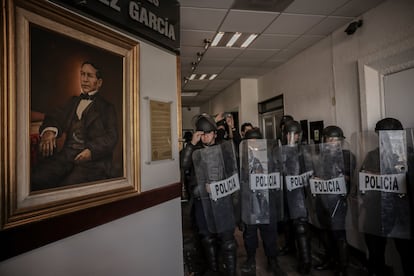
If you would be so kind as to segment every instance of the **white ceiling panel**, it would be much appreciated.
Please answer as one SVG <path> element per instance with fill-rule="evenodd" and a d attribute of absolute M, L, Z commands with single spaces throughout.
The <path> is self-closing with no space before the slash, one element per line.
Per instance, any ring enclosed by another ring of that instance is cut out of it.
<path fill-rule="evenodd" d="M 339 28 L 343 28 L 356 17 L 375 7 L 385 0 L 295 0 L 284 9 L 273 9 L 278 12 L 270 12 L 269 5 L 276 5 L 280 1 L 264 2 L 269 0 L 243 0 L 238 2 L 238 9 L 232 9 L 233 0 L 181 0 L 180 25 L 181 38 L 180 45 L 182 86 L 182 91 L 199 91 L 199 97 L 182 97 L 182 103 L 186 106 L 197 106 L 201 105 L 239 79 L 247 77 L 259 77 L 278 67 L 302 51 L 328 36 Z M 260 34 L 247 49 L 219 47 L 210 47 L 205 51 L 205 39 L 212 39 L 218 29 L 229 32 L 254 33 Z M 209 81 L 190 81 L 185 83 L 184 78 L 189 77 L 192 73 L 205 73 L 209 74 L 218 73 L 216 79 Z M 197 53 L 203 53 L 201 60 L 197 63 L 193 72 L 192 63 L 197 62 Z M 290 0 L 286 0 L 280 7 L 285 7 Z M 206 91 L 205 96 L 202 91 Z"/>
<path fill-rule="evenodd" d="M 344 5 L 344 6 L 335 11 L 332 15 L 341 16 L 355 17 L 359 16 L 370 9 L 374 8 L 375 7 L 381 3 L 385 1 L 383 0 L 352 0 L 348 2 Z"/>
<path fill-rule="evenodd" d="M 321 35 L 325 36 L 331 33 L 340 27 L 348 23 L 352 22 L 353 18 L 349 17 L 345 17 L 329 16 L 316 25 L 305 34 L 316 35 Z"/>
<path fill-rule="evenodd" d="M 223 67 L 216 67 L 202 66 L 202 64 L 200 64 L 196 69 L 194 72 L 194 73 L 199 74 L 217 74 L 223 70 L 224 69 L 224 65 Z"/>
<path fill-rule="evenodd" d="M 197 30 L 212 31 L 216 31 L 224 18 L 228 10 L 222 9 L 211 9 L 193 8 L 189 8 L 183 7 L 179 9 L 181 13 L 180 16 L 180 28 L 183 30 Z"/>
<path fill-rule="evenodd" d="M 180 0 L 180 5 L 183 7 L 190 7 L 209 8 L 224 9 L 228 9 L 232 6 L 233 2 L 233 0 L 210 0 L 206 1 L 196 0 Z"/>
<path fill-rule="evenodd" d="M 182 46 L 198 46 L 203 45 L 205 39 L 211 39 L 215 36 L 215 32 L 207 31 L 205 31 L 183 30 L 180 35 L 180 42 Z"/>
<path fill-rule="evenodd" d="M 210 83 L 207 87 L 206 90 L 209 91 L 216 91 L 222 88 L 223 87 L 227 87 L 232 84 L 235 80 L 231 79 L 232 80 L 224 79 L 216 79 Z"/>
<path fill-rule="evenodd" d="M 232 62 L 231 66 L 237 66 L 246 67 L 259 66 L 266 60 L 264 59 L 239 59 L 239 58 Z"/>
<path fill-rule="evenodd" d="M 180 50 L 182 51 L 180 52 L 182 57 L 191 58 L 195 57 L 194 58 L 194 60 L 196 59 L 198 51 L 199 52 L 203 52 L 204 50 L 204 48 L 202 47 L 184 46 L 182 46 Z"/>
<path fill-rule="evenodd" d="M 267 59 L 275 54 L 279 51 L 279 49 L 271 50 L 266 50 L 250 49 L 246 49 L 246 50 L 242 52 L 240 56 L 238 56 L 238 59 L 243 60 L 248 59 L 252 59 L 263 60 Z"/>
<path fill-rule="evenodd" d="M 235 60 L 232 58 L 213 58 L 203 57 L 202 61 L 200 62 L 199 66 L 208 66 L 217 67 L 219 66 L 224 67 L 228 65 Z"/>
<path fill-rule="evenodd" d="M 263 34 L 258 37 L 251 45 L 248 49 L 282 49 L 286 47 L 296 39 L 298 38 L 298 35 L 267 35 Z"/>
<path fill-rule="evenodd" d="M 209 81 L 205 80 L 201 81 L 195 80 L 197 81 L 189 81 L 185 84 L 185 88 L 184 91 L 196 91 L 201 90 L 207 87 Z"/>
<path fill-rule="evenodd" d="M 290 49 L 303 49 L 307 48 L 311 46 L 323 38 L 325 37 L 323 36 L 302 36 L 299 38 L 290 45 Z"/>
<path fill-rule="evenodd" d="M 329 15 L 337 9 L 345 4 L 348 0 L 295 0 L 292 4 L 288 6 L 284 12 L 289 13 L 307 14 L 320 15 Z M 366 0 L 361 0 L 364 1 Z"/>
<path fill-rule="evenodd" d="M 311 15 L 286 14 L 281 14 L 264 32 L 266 34 L 281 34 L 300 35 L 304 33 L 312 27 L 321 21 L 325 18 L 325 16 Z"/>
<path fill-rule="evenodd" d="M 203 57 L 203 58 L 210 59 L 229 58 L 234 58 L 241 54 L 241 52 L 245 49 L 241 49 L 235 48 L 237 49 L 231 48 L 225 48 L 227 47 L 218 48 L 210 47 L 206 52 Z"/>
<path fill-rule="evenodd" d="M 221 27 L 220 26 L 220 31 L 229 32 L 239 32 L 243 31 L 245 33 L 261 33 L 278 15 L 278 13 L 256 12 L 249 11 L 231 10 L 224 21 Z"/>

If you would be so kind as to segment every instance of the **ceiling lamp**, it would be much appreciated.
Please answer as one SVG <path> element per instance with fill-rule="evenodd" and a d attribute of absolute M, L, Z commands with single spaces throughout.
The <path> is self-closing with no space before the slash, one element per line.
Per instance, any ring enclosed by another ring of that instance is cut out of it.
<path fill-rule="evenodd" d="M 211 44 L 212 47 L 216 47 L 224 35 L 224 32 L 218 32 L 214 38 Z"/>
<path fill-rule="evenodd" d="M 184 79 L 187 80 L 195 81 L 200 80 L 214 80 L 217 76 L 217 74 L 210 74 L 212 75 L 206 74 L 196 74 L 192 73 L 190 77 Z"/>
<path fill-rule="evenodd" d="M 200 93 L 196 92 L 183 92 L 182 91 L 181 96 L 190 97 L 194 97 L 198 95 Z"/>
<path fill-rule="evenodd" d="M 259 34 L 251 34 L 236 32 L 218 32 L 213 39 L 213 40 L 210 45 L 212 47 L 226 47 L 245 48 L 249 46 L 255 39 L 258 35 Z"/>

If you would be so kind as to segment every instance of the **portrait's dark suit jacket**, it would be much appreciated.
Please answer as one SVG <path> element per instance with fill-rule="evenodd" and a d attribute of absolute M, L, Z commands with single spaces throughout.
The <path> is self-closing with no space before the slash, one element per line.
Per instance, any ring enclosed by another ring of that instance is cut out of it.
<path fill-rule="evenodd" d="M 94 101 L 84 110 L 82 117 L 82 121 L 84 132 L 85 147 L 91 151 L 92 155 L 92 160 L 88 162 L 91 166 L 93 164 L 94 169 L 103 170 L 109 173 L 112 160 L 112 155 L 118 139 L 117 123 L 116 114 L 114 106 L 97 93 Z M 58 130 L 58 137 L 65 133 L 70 129 L 72 121 L 76 113 L 77 107 L 80 101 L 80 97 L 72 97 L 68 103 L 64 107 L 49 115 L 46 115 L 42 125 L 40 128 L 40 134 L 46 127 L 56 127 Z M 66 142 L 61 150 L 65 151 Z"/>

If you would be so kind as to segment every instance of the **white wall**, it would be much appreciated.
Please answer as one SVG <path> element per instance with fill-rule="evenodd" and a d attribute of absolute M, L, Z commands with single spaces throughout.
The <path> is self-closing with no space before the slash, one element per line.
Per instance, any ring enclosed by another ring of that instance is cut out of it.
<path fill-rule="evenodd" d="M 148 276 L 171 275 L 183 275 L 181 212 L 181 202 L 179 198 L 167 202 L 61 240 L 4 261 L 0 263 L 0 275 L 5 276 L 38 276 L 58 275 L 63 276 L 84 276 L 95 275 L 103 276 L 124 275 L 144 275 Z M 177 123 L 177 75 L 176 56 L 143 42 L 140 45 L 140 90 L 141 172 L 142 192 L 180 181 L 179 169 Z M 145 164 L 149 159 L 150 149 L 149 132 L 148 100 L 144 99 L 146 96 L 171 103 L 171 113 L 173 160 L 163 161 L 157 163 Z"/>
<path fill-rule="evenodd" d="M 385 106 L 385 113 L 387 117 L 401 118 L 401 122 L 405 128 L 414 128 L 414 118 L 412 109 L 412 105 L 414 102 L 414 68 L 393 74 L 392 74 L 384 78 Z"/>
<path fill-rule="evenodd" d="M 189 108 L 185 107 L 186 108 L 182 108 L 182 128 L 183 130 L 188 129 L 193 129 L 194 127 L 192 121 L 193 117 L 200 114 L 200 107 L 193 107 Z"/>
<path fill-rule="evenodd" d="M 254 126 L 259 126 L 258 117 L 258 86 L 257 79 L 241 79 L 241 99 L 240 106 L 239 119 L 240 125 L 246 122 L 250 122 Z"/>
<path fill-rule="evenodd" d="M 285 114 L 290 114 L 297 120 L 301 120 L 306 119 L 310 121 L 324 120 L 326 125 L 334 122 L 334 108 L 332 104 L 332 98 L 334 94 L 332 82 L 332 65 L 331 42 L 328 37 L 307 50 L 300 53 L 287 63 L 281 66 L 270 73 L 259 79 L 259 85 L 258 98 L 260 102 L 278 95 L 284 94 L 284 108 Z"/>
<path fill-rule="evenodd" d="M 169 275 L 184 275 L 182 257 L 182 241 L 180 207 L 180 198 L 159 205 L 78 234 L 7 260 L 0 263 L 0 275 L 23 276 L 89 276 L 93 275 L 106 276 L 120 275 L 127 276 L 146 275 L 150 276 Z"/>
<path fill-rule="evenodd" d="M 398 0 L 390 0 L 369 11 L 361 17 L 364 21 L 363 26 L 353 35 L 349 36 L 343 31 L 346 26 L 341 27 L 331 35 L 296 56 L 292 60 L 259 79 L 258 100 L 262 101 L 283 93 L 285 98 L 285 113 L 293 115 L 295 119 L 324 120 L 324 125 L 337 124 L 343 128 L 345 136 L 349 137 L 354 132 L 361 129 L 359 84 L 358 73 L 358 60 L 400 40 L 414 33 L 414 1 Z"/>
<path fill-rule="evenodd" d="M 140 106 L 141 154 L 141 184 L 142 191 L 153 189 L 168 184 L 179 182 L 180 177 L 179 172 L 178 143 L 177 116 L 177 88 L 176 56 L 159 49 L 148 44 L 142 43 L 140 54 L 141 59 L 140 64 L 140 93 L 141 102 Z M 148 163 L 151 161 L 150 142 L 150 132 L 149 103 L 146 98 L 167 102 L 171 102 L 171 128 L 172 138 L 173 160 L 166 160 Z M 160 175 L 159 171 L 166 172 Z"/>
<path fill-rule="evenodd" d="M 218 113 L 223 112 L 239 111 L 240 101 L 241 101 L 241 97 L 240 93 L 241 85 L 240 81 L 237 81 L 231 85 L 204 105 L 200 107 L 200 112 L 205 112 L 209 114 L 214 115 Z"/>
<path fill-rule="evenodd" d="M 218 95 L 213 98 L 201 107 L 200 111 L 214 115 L 220 112 L 239 112 L 239 130 L 241 124 L 245 122 L 251 122 L 253 125 L 258 126 L 258 112 L 257 101 L 258 103 L 257 93 L 258 89 L 257 84 L 257 79 L 241 79 L 234 83 Z"/>

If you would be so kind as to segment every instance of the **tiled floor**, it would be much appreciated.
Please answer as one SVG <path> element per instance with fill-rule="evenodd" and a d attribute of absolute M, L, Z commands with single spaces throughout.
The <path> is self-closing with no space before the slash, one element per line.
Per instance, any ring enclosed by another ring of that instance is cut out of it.
<path fill-rule="evenodd" d="M 184 201 L 182 205 L 183 215 L 183 229 L 184 251 L 185 266 L 186 276 L 199 275 L 203 275 L 191 272 L 193 271 L 197 271 L 197 267 L 203 264 L 203 259 L 197 253 L 194 235 L 191 229 L 188 213 L 188 203 Z M 296 272 L 296 258 L 292 255 L 286 255 L 284 256 L 279 256 L 278 258 L 280 266 L 284 272 L 284 275 L 279 276 L 296 276 L 301 274 Z M 274 274 L 266 271 L 267 260 L 264 253 L 261 243 L 257 251 L 256 256 L 256 276 L 270 276 Z M 237 258 L 237 275 L 244 276 L 251 275 L 253 274 L 244 274 L 240 272 L 240 267 L 246 259 L 246 255 L 243 242 L 242 233 L 236 229 L 235 234 L 238 245 Z M 366 271 L 364 270 L 359 261 L 355 260 L 355 258 L 351 257 L 349 272 L 349 276 L 363 276 L 367 275 Z M 321 251 L 317 241 L 313 238 L 312 243 L 312 257 L 314 263 L 318 263 L 320 260 L 318 256 L 321 256 Z M 320 271 L 312 270 L 310 275 L 317 276 L 329 276 L 334 275 L 334 271 Z M 190 261 L 193 264 L 189 264 Z"/>

